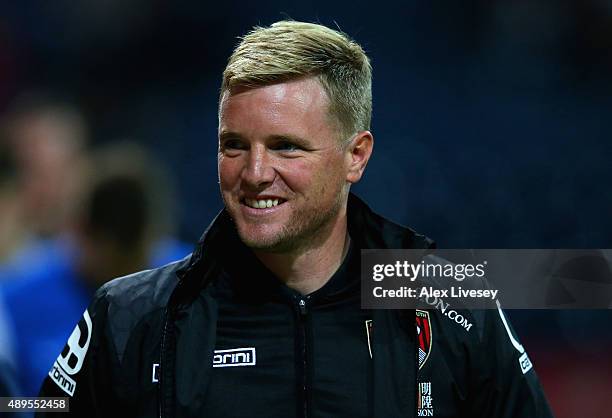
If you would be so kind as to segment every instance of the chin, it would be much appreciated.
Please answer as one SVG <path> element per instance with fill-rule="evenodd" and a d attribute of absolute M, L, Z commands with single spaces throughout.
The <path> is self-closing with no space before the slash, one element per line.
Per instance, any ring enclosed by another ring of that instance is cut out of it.
<path fill-rule="evenodd" d="M 277 240 L 264 241 L 259 239 L 255 240 L 242 239 L 243 243 L 252 250 L 255 250 L 263 252 L 276 253 L 280 253 L 289 251 L 293 247 L 284 242 L 281 242 Z"/>
<path fill-rule="evenodd" d="M 282 231 L 263 231 L 258 228 L 243 228 L 237 226 L 238 233 L 242 242 L 248 247 L 254 250 L 258 250 L 268 252 L 284 252 L 294 248 L 292 240 L 286 238 Z"/>

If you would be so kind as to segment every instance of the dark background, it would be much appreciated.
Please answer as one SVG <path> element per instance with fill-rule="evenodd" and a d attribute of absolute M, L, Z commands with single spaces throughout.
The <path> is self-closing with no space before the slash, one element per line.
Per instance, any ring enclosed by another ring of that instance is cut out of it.
<path fill-rule="evenodd" d="M 375 152 L 365 176 L 355 191 L 380 213 L 428 235 L 445 248 L 612 248 L 612 202 L 610 160 L 612 149 L 612 0 L 519 0 L 363 2 L 359 1 L 242 2 L 231 0 L 222 2 L 141 0 L 52 1 L 38 0 L 14 2 L 0 2 L 0 113 L 25 91 L 42 90 L 75 104 L 85 113 L 94 145 L 126 137 L 141 141 L 169 166 L 177 190 L 180 238 L 194 242 L 221 206 L 216 175 L 216 105 L 221 73 L 238 37 L 254 25 L 266 25 L 286 17 L 337 26 L 361 43 L 371 58 L 374 70 L 374 110 L 372 130 L 375 138 Z M 608 311 L 510 312 L 559 417 L 602 416 L 609 412 L 612 368 L 610 318 Z"/>

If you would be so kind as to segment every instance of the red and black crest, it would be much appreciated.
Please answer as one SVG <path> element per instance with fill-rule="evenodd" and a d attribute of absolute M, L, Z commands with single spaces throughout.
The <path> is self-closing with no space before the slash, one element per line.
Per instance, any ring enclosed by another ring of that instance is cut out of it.
<path fill-rule="evenodd" d="M 419 347 L 418 353 L 419 363 L 419 368 L 420 370 L 429 357 L 431 351 L 432 341 L 432 333 L 429 312 L 422 310 L 416 310 L 416 323 L 417 339 Z"/>

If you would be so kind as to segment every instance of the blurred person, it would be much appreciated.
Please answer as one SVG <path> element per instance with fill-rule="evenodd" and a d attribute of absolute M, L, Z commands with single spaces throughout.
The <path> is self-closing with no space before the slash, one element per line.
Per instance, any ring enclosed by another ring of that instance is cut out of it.
<path fill-rule="evenodd" d="M 65 237 L 69 221 L 74 214 L 74 205 L 77 200 L 87 163 L 87 129 L 83 117 L 75 107 L 57 100 L 47 98 L 40 94 L 31 93 L 20 96 L 2 118 L 1 127 L 1 141 L 13 158 L 15 180 L 12 185 L 11 196 L 13 204 L 18 210 L 7 224 L 11 226 L 11 249 L 5 253 L 0 270 L 0 278 L 15 277 L 24 277 L 41 273 L 48 269 L 65 250 Z"/>
<path fill-rule="evenodd" d="M 11 148 L 5 143 L 0 140 L 0 271 L 4 264 L 9 262 L 12 258 L 17 249 L 21 247 L 25 232 L 25 226 L 22 221 L 18 191 L 16 166 Z"/>
<path fill-rule="evenodd" d="M 33 234 L 39 237 L 53 237 L 63 231 L 72 209 L 71 205 L 78 190 L 78 183 L 82 177 L 80 173 L 88 140 L 87 128 L 83 117 L 77 109 L 68 104 L 30 94 L 20 97 L 6 117 L 4 130 L 5 140 L 13 147 L 18 168 L 20 186 L 23 196 L 23 210 L 26 221 Z"/>
<path fill-rule="evenodd" d="M 5 282 L 0 294 L 6 301 L 6 314 L 14 334 L 17 369 L 24 395 L 33 396 L 38 392 L 41 382 L 76 321 L 82 314 L 95 290 L 111 278 L 162 264 L 188 254 L 189 248 L 170 237 L 171 211 L 166 197 L 168 184 L 160 165 L 137 144 L 124 142 L 109 145 L 93 154 L 90 167 L 85 172 L 83 195 L 75 201 L 76 214 L 60 252 L 41 270 L 30 272 L 24 277 L 12 277 Z"/>
<path fill-rule="evenodd" d="M 121 253 L 120 244 L 130 248 L 141 248 L 139 258 L 144 259 L 147 266 L 156 267 L 182 258 L 191 252 L 191 246 L 175 238 L 176 208 L 174 192 L 166 167 L 151 154 L 147 149 L 133 141 L 116 141 L 95 152 L 94 163 L 91 167 L 93 184 L 87 187 L 98 192 L 89 196 L 90 201 L 84 207 L 82 203 L 79 213 L 86 214 L 77 225 L 77 247 L 81 249 L 83 260 L 96 259 L 107 257 L 114 260 L 117 267 L 120 259 L 127 266 L 135 262 Z M 103 281 L 118 276 L 117 272 L 102 272 L 98 268 L 89 275 L 103 276 Z M 132 183 L 132 189 L 126 186 L 128 178 Z M 97 262 L 90 265 L 103 265 L 105 262 Z M 92 237 L 95 245 L 90 244 Z M 131 266 L 128 271 L 134 271 Z"/>
<path fill-rule="evenodd" d="M 371 248 L 404 248 L 428 250 L 434 245 L 430 239 L 379 216 L 349 190 L 361 179 L 372 152 L 371 115 L 371 66 L 362 48 L 346 35 L 321 25 L 283 20 L 265 28 L 257 27 L 240 41 L 224 71 L 219 104 L 218 175 L 225 208 L 209 225 L 191 257 L 160 268 L 113 280 L 100 288 L 51 368 L 40 393 L 45 396 L 69 396 L 72 416 L 189 417 L 415 417 L 548 417 L 552 416 L 531 363 L 501 310 L 461 311 L 471 324 L 468 330 L 437 310 L 362 310 L 360 304 L 360 250 Z"/>

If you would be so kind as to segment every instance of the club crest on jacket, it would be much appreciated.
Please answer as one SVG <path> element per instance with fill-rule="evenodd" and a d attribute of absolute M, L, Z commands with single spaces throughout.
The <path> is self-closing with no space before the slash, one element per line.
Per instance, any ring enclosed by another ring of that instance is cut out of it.
<path fill-rule="evenodd" d="M 421 369 L 429 357 L 431 352 L 432 336 L 430 316 L 428 311 L 420 310 L 416 309 L 416 323 L 417 339 L 419 347 L 418 353 L 419 363 L 419 370 Z"/>

